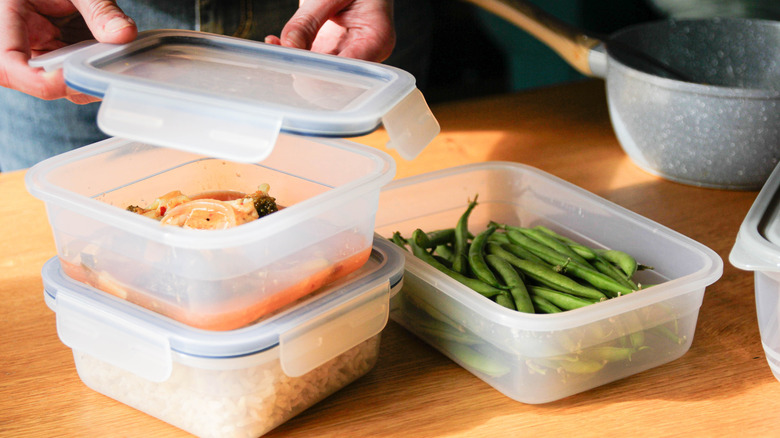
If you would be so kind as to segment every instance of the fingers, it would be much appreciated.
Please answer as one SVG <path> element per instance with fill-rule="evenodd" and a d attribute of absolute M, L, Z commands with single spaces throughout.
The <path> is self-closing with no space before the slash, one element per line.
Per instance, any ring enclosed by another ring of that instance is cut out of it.
<path fill-rule="evenodd" d="M 273 35 L 268 35 L 270 36 L 266 36 L 264 42 L 268 44 L 281 45 L 281 39 Z"/>
<path fill-rule="evenodd" d="M 35 12 L 21 4 L 8 5 L 0 12 L 0 29 L 3 29 L 3 35 L 0 39 L 0 86 L 14 89 L 40 98 L 49 100 L 64 97 L 67 91 L 61 74 L 48 74 L 36 69 L 31 69 L 27 63 L 31 55 L 31 44 L 28 31 L 28 19 L 35 16 Z M 56 40 L 56 30 L 42 26 L 39 35 L 31 40 L 42 45 L 44 40 Z"/>
<path fill-rule="evenodd" d="M 391 53 L 395 44 L 395 31 L 393 25 L 392 0 L 305 0 L 283 29 L 279 39 L 271 35 L 264 40 L 269 43 L 347 57 L 379 62 L 385 60 Z"/>
<path fill-rule="evenodd" d="M 83 17 L 86 23 L 96 40 L 100 42 L 119 44 L 133 41 L 137 35 L 138 31 L 135 22 L 118 7 L 115 1 L 109 0 L 73 0 L 73 3 Z"/>
<path fill-rule="evenodd" d="M 66 96 L 66 99 L 76 104 L 81 105 L 100 101 L 102 99 L 92 96 L 81 93 L 75 92 L 72 94 Z"/>
<path fill-rule="evenodd" d="M 302 3 L 299 8 L 283 29 L 280 36 L 280 43 L 284 46 L 310 50 L 315 39 L 319 31 L 326 22 L 353 1 L 347 0 L 328 1 L 326 0 L 309 0 Z"/>

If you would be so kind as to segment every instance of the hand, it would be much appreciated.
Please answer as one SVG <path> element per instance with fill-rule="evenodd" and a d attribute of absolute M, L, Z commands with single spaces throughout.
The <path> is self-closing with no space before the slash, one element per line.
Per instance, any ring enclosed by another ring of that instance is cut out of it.
<path fill-rule="evenodd" d="M 391 53 L 395 45 L 395 31 L 393 25 L 393 7 L 392 0 L 306 0 L 284 27 L 279 38 L 273 35 L 266 37 L 265 42 L 284 46 L 311 50 L 317 52 L 378 62 L 384 61 Z"/>
<path fill-rule="evenodd" d="M 137 34 L 137 28 L 133 20 L 126 16 L 113 0 L 0 0 L 0 28 L 3 32 L 0 36 L 0 86 L 17 90 L 33 96 L 48 100 L 66 98 L 76 103 L 88 103 L 99 99 L 79 93 L 67 88 L 61 70 L 46 73 L 42 69 L 29 67 L 28 62 L 31 58 L 82 40 L 93 38 L 100 42 L 113 43 L 125 43 L 133 41 Z"/>

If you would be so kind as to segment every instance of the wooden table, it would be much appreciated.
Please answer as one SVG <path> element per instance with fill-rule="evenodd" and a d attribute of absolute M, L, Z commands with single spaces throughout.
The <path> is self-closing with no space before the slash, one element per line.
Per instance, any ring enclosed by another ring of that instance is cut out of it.
<path fill-rule="evenodd" d="M 707 289 L 692 347 L 682 358 L 649 371 L 546 405 L 527 405 L 511 400 L 456 365 L 391 321 L 384 332 L 378 364 L 369 374 L 267 434 L 272 437 L 414 437 L 593 436 L 669 436 L 684 433 L 694 436 L 765 436 L 780 433 L 780 383 L 771 375 L 761 346 L 755 311 L 752 274 L 732 267 L 727 260 L 738 229 L 757 193 L 703 189 L 672 183 L 647 174 L 635 166 L 620 149 L 609 123 L 602 82 L 588 81 L 562 86 L 433 107 L 443 132 L 415 161 L 398 159 L 398 178 L 456 165 L 489 160 L 515 161 L 535 166 L 682 233 L 714 249 L 725 261 L 723 277 Z M 43 302 L 40 272 L 43 263 L 56 253 L 43 204 L 26 192 L 22 171 L 0 174 L 0 215 L 3 224 L 0 257 L 0 436 L 113 436 L 174 437 L 187 435 L 178 429 L 88 389 L 77 377 L 70 350 L 56 337 L 55 316 Z M 357 141 L 383 149 L 387 136 L 381 130 Z"/>

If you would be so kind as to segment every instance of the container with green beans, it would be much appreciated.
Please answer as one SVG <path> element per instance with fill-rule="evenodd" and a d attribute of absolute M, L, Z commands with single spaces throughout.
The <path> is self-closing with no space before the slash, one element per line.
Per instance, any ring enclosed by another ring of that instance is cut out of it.
<path fill-rule="evenodd" d="M 376 232 L 406 249 L 404 288 L 391 302 L 391 318 L 504 394 L 525 404 L 550 402 L 656 367 L 682 356 L 691 345 L 705 286 L 711 284 L 720 274 L 722 262 L 711 250 L 673 231 L 535 169 L 514 163 L 481 163 L 395 181 L 381 192 Z"/>

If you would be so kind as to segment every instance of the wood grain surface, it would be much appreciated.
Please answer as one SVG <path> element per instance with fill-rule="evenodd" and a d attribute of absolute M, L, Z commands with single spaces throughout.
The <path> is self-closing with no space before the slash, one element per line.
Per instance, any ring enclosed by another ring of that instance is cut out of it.
<path fill-rule="evenodd" d="M 267 437 L 396 437 L 613 436 L 775 436 L 780 430 L 780 384 L 770 372 L 761 345 L 756 318 L 752 273 L 737 270 L 727 262 L 738 228 L 758 193 L 697 188 L 666 181 L 638 169 L 619 147 L 609 122 L 602 81 L 586 81 L 559 86 L 432 107 L 442 126 L 442 133 L 416 160 L 406 161 L 390 151 L 398 163 L 397 178 L 463 164 L 491 160 L 515 161 L 537 167 L 703 243 L 724 258 L 724 276 L 706 290 L 692 347 L 682 358 L 616 382 L 548 404 L 528 405 L 513 401 L 436 352 L 391 321 L 383 333 L 377 366 L 362 378 L 268 433 Z M 58 340 L 54 313 L 44 304 L 40 271 L 45 261 L 56 254 L 43 203 L 28 194 L 24 184 L 24 170 L 0 175 L 0 215 L 3 227 L 0 249 L 0 437 L 179 437 L 188 435 L 174 427 L 86 388 L 77 376 L 70 350 Z M 385 150 L 386 136 L 382 130 L 355 140 Z"/>

